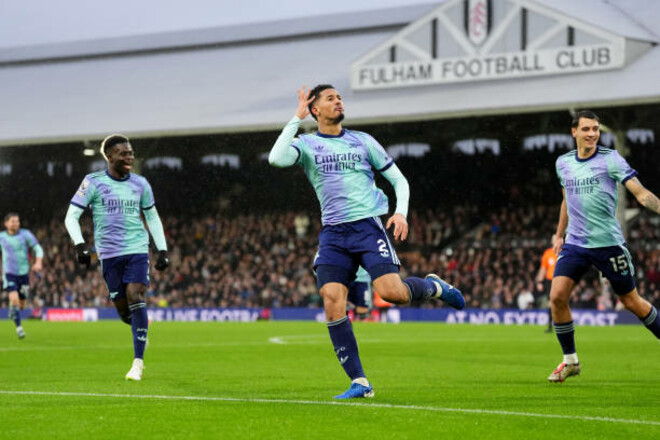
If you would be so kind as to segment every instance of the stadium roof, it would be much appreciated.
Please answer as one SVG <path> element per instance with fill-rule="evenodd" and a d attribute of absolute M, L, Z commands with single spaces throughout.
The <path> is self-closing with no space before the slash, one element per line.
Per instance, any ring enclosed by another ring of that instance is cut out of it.
<path fill-rule="evenodd" d="M 424 59 L 424 50 L 402 41 L 407 31 L 432 23 L 440 8 L 448 18 L 465 0 L 445 0 L 426 5 L 245 25 L 69 43 L 0 49 L 0 146 L 98 139 L 110 132 L 121 132 L 134 136 L 177 135 L 188 133 L 212 133 L 278 129 L 293 115 L 296 105 L 296 88 L 303 84 L 333 83 L 344 96 L 348 122 L 372 123 L 454 117 L 458 116 L 550 110 L 584 106 L 619 106 L 660 102 L 660 48 L 656 45 L 660 38 L 660 2 L 653 0 L 490 0 L 502 11 L 519 6 L 540 17 L 533 23 L 541 23 L 545 14 L 565 16 L 567 25 L 594 47 L 603 42 L 625 42 L 625 64 L 608 69 L 559 75 L 542 74 L 498 79 L 362 89 L 351 83 L 351 70 L 368 64 L 388 42 L 411 51 Z M 547 35 L 530 35 L 549 44 L 553 28 L 548 24 Z M 514 15 L 499 17 L 514 23 Z M 467 51 L 479 52 L 478 46 Z"/>

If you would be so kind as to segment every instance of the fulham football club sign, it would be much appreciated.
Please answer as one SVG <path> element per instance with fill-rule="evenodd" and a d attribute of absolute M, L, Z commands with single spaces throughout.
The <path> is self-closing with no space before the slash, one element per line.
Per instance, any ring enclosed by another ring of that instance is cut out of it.
<path fill-rule="evenodd" d="M 447 0 L 423 17 L 407 26 L 388 40 L 353 63 L 351 67 L 351 87 L 355 90 L 531 77 L 531 76 L 567 74 L 620 68 L 624 66 L 626 41 L 624 37 L 555 10 L 533 0 Z"/>

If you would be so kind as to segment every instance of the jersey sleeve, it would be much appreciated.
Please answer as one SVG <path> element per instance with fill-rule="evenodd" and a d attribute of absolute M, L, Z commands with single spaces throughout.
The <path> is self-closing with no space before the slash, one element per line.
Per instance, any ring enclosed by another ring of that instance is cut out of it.
<path fill-rule="evenodd" d="M 382 172 L 386 170 L 391 167 L 394 162 L 391 157 L 380 144 L 379 142 L 375 140 L 372 136 L 364 134 L 366 135 L 366 144 L 368 151 L 369 161 L 372 165 L 377 171 Z"/>
<path fill-rule="evenodd" d="M 71 204 L 79 207 L 85 209 L 90 205 L 94 198 L 96 194 L 96 187 L 89 177 L 85 177 L 82 182 L 80 186 L 76 192 L 71 200 Z"/>
<path fill-rule="evenodd" d="M 303 137 L 295 138 L 291 144 L 291 150 L 295 150 L 297 153 L 297 161 L 293 164 L 304 166 L 305 162 L 305 156 L 304 152 L 306 151 L 306 142 Z"/>
<path fill-rule="evenodd" d="M 34 252 L 34 256 L 38 258 L 43 258 L 43 249 L 39 244 L 37 239 L 31 231 L 25 229 L 26 242 L 29 248 Z"/>
<path fill-rule="evenodd" d="M 633 169 L 621 155 L 617 151 L 613 151 L 611 155 L 609 155 L 608 159 L 608 174 L 614 179 L 622 184 L 631 178 L 637 175 L 637 171 Z"/>
<path fill-rule="evenodd" d="M 32 232 L 28 230 L 24 230 L 25 235 L 27 244 L 30 249 L 34 247 L 39 244 L 38 241 L 35 236 Z"/>
<path fill-rule="evenodd" d="M 146 179 L 144 179 L 144 185 L 141 197 L 140 204 L 141 209 L 145 210 L 151 208 L 155 206 L 155 202 L 152 189 L 150 185 Z"/>
<path fill-rule="evenodd" d="M 565 184 L 563 176 L 561 172 L 561 158 L 558 158 L 555 165 L 556 174 L 557 174 L 560 184 L 563 187 L 561 188 L 565 187 Z"/>

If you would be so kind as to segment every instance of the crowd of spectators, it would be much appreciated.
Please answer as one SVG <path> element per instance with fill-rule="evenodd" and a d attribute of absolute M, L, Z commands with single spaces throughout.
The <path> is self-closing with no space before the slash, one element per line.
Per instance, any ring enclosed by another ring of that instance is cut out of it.
<path fill-rule="evenodd" d="M 321 302 L 312 268 L 320 225 L 316 212 L 287 212 L 258 215 L 253 214 L 230 217 L 218 215 L 191 218 L 163 217 L 172 264 L 167 272 L 151 271 L 151 286 L 148 293 L 149 307 L 321 307 Z M 448 209 L 431 209 L 410 212 L 410 235 L 408 241 L 396 245 L 402 264 L 402 275 L 423 276 L 432 271 L 463 289 L 469 308 L 547 308 L 547 299 L 534 281 L 544 249 L 550 246 L 550 235 L 554 229 L 558 206 L 537 206 L 480 212 L 474 205 L 458 206 Z M 32 274 L 33 295 L 37 305 L 64 307 L 109 306 L 106 287 L 96 261 L 89 272 L 80 268 L 75 261 L 73 247 L 60 219 L 54 219 L 49 224 L 31 228 L 45 249 L 44 270 L 40 275 Z M 642 215 L 631 228 L 630 235 L 640 293 L 656 305 L 660 306 L 660 243 L 655 217 Z M 572 298 L 573 307 L 607 309 L 617 308 L 616 296 L 594 271 L 588 274 L 578 286 Z M 90 219 L 83 217 L 83 231 L 88 238 L 92 236 Z M 442 307 L 442 302 L 432 302 L 421 307 Z M 5 293 L 0 298 L 0 307 L 8 306 Z"/>

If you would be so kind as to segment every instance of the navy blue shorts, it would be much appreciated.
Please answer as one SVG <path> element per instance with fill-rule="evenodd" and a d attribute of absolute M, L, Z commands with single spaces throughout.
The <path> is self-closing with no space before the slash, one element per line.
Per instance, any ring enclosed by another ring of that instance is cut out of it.
<path fill-rule="evenodd" d="M 595 248 L 585 248 L 573 245 L 565 244 L 558 257 L 553 277 L 564 276 L 571 278 L 577 283 L 586 272 L 592 264 L 609 280 L 616 295 L 623 295 L 632 291 L 635 287 L 635 273 L 631 255 L 626 245 Z"/>
<path fill-rule="evenodd" d="M 11 274 L 3 274 L 3 287 L 4 291 L 9 292 L 18 291 L 19 299 L 24 300 L 29 296 L 30 287 L 29 286 L 29 275 L 24 275 L 20 276 Z"/>
<path fill-rule="evenodd" d="M 347 300 L 355 306 L 360 307 L 370 308 L 371 302 L 371 283 L 361 282 L 353 281 L 355 282 L 350 283 L 348 290 L 348 295 Z"/>
<path fill-rule="evenodd" d="M 334 225 L 325 225 L 321 230 L 319 238 L 319 248 L 313 264 L 317 275 L 317 283 L 320 288 L 327 282 L 338 282 L 348 286 L 354 279 L 359 265 L 365 268 L 373 280 L 387 273 L 398 273 L 400 262 L 380 218 L 374 217 L 365 219 Z"/>
<path fill-rule="evenodd" d="M 149 286 L 149 258 L 148 254 L 130 254 L 101 260 L 101 265 L 102 271 L 108 290 L 110 299 L 113 300 L 126 297 L 126 285 L 130 283 L 140 283 Z"/>

